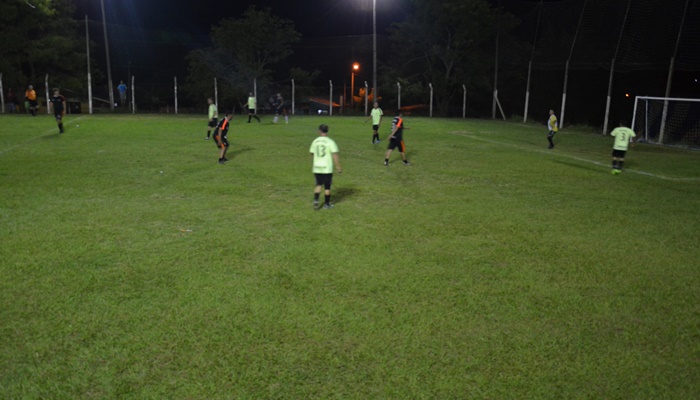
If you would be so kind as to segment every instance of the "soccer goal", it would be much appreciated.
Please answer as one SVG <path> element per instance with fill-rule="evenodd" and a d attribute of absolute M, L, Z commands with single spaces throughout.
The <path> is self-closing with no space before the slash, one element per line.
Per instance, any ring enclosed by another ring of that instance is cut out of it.
<path fill-rule="evenodd" d="M 653 143 L 700 148 L 700 99 L 636 96 L 631 128 L 638 134 L 637 139 Z"/>

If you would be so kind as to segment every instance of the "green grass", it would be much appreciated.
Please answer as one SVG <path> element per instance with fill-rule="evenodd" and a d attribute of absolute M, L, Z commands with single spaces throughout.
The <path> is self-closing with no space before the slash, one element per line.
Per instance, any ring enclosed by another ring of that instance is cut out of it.
<path fill-rule="evenodd" d="M 556 150 L 546 150 L 545 127 L 489 121 L 406 118 L 409 167 L 402 166 L 395 152 L 389 169 L 381 165 L 386 142 L 371 146 L 371 127 L 360 118 L 295 117 L 289 125 L 247 124 L 237 115 L 230 133 L 230 163 L 218 166 L 215 146 L 204 138 L 204 116 L 69 116 L 67 133 L 59 136 L 50 117 L 0 117 L 0 398 L 131 399 L 329 398 L 356 399 L 410 398 L 685 399 L 700 398 L 700 152 L 639 144 L 629 152 L 624 174 L 610 175 L 611 138 L 563 130 L 556 138 Z M 330 124 L 330 134 L 339 144 L 344 173 L 334 178 L 334 210 L 312 211 L 313 180 L 308 149 L 321 122 Z M 389 120 L 380 133 L 386 139 Z"/>

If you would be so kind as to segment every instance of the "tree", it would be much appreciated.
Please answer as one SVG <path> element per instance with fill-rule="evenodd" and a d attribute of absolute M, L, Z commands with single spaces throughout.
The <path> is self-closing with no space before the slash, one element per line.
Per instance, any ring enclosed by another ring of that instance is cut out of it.
<path fill-rule="evenodd" d="M 430 0 L 414 0 L 416 11 L 403 22 L 394 25 L 391 34 L 394 49 L 389 67 L 390 81 L 395 82 L 402 79 L 412 82 L 420 81 L 425 87 L 431 82 L 434 88 L 435 101 L 439 114 L 447 115 L 451 101 L 464 83 L 468 82 L 472 89 L 487 86 L 492 72 L 496 32 L 499 28 L 502 36 L 516 26 L 517 22 L 513 16 L 493 8 L 484 0 L 448 0 L 439 2 Z"/>
<path fill-rule="evenodd" d="M 83 68 L 85 55 L 82 43 L 77 34 L 77 23 L 72 19 L 73 5 L 71 0 L 36 0 L 32 1 L 8 0 L 0 2 L 0 46 L 3 50 L 3 55 L 0 59 L 0 70 L 12 85 L 22 86 L 43 81 L 43 75 L 48 72 L 54 85 L 70 90 L 83 88 L 83 80 L 75 76 L 75 71 Z"/>
<path fill-rule="evenodd" d="M 242 96 L 246 97 L 251 88 L 253 80 L 257 79 L 259 85 L 263 85 L 265 79 L 269 78 L 271 74 L 270 68 L 292 54 L 292 46 L 299 41 L 300 35 L 295 29 L 292 21 L 272 15 L 269 8 L 259 10 L 250 5 L 241 18 L 229 18 L 223 20 L 213 27 L 211 35 L 214 46 L 210 48 L 198 50 L 190 54 L 190 74 L 188 80 L 192 88 L 201 85 L 195 82 L 206 76 L 206 80 L 216 76 L 226 81 Z M 191 74 L 195 70 L 199 71 L 198 75 Z M 208 74 L 203 72 L 203 69 L 209 70 Z"/>

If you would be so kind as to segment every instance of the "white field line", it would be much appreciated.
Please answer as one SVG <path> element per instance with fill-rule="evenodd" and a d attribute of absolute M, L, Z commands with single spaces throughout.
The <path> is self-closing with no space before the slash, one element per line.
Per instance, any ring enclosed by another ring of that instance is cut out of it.
<path fill-rule="evenodd" d="M 37 136 L 27 140 L 23 142 L 7 148 L 3 150 L 0 150 L 0 156 L 5 154 L 11 151 L 12 150 L 19 148 L 28 144 L 42 137 L 47 134 L 49 134 L 53 132 L 58 128 L 56 126 L 49 131 L 48 129 L 45 134 L 41 136 Z M 76 118 L 69 121 L 64 121 L 65 124 L 76 122 L 88 116 L 82 116 Z"/>
<path fill-rule="evenodd" d="M 596 161 L 551 151 L 530 148 L 525 146 L 520 146 L 515 144 L 505 143 L 498 141 L 475 136 L 469 132 L 459 131 L 454 131 L 449 133 L 451 134 L 481 141 L 520 149 L 549 155 L 551 156 L 567 158 L 607 168 L 610 164 L 603 163 Z M 631 169 L 625 169 L 625 172 L 637 174 L 656 178 L 664 180 L 675 181 L 683 181 L 700 182 L 700 178 L 685 178 L 671 177 L 663 175 L 651 173 L 643 171 Z"/>

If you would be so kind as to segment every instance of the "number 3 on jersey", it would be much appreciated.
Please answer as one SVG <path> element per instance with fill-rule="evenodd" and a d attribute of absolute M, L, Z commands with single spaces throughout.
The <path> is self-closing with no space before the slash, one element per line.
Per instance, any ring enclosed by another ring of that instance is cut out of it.
<path fill-rule="evenodd" d="M 326 153 L 326 146 L 324 145 L 317 145 L 316 150 L 316 152 L 317 156 L 321 157 L 325 157 Z"/>

